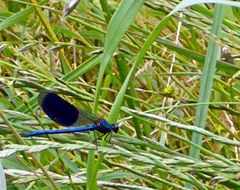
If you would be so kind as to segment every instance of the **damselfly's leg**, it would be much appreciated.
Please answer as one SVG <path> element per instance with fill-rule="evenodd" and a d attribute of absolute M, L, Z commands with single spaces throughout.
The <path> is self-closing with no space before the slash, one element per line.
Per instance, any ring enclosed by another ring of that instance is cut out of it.
<path fill-rule="evenodd" d="M 94 133 L 94 138 L 92 142 L 92 143 L 96 145 L 96 151 L 98 148 L 98 142 L 97 144 L 98 136 L 97 138 L 95 131 Z"/>
<path fill-rule="evenodd" d="M 112 143 L 111 142 L 112 132 L 109 132 L 109 134 L 108 132 L 104 138 L 105 141 L 107 141 L 108 139 L 107 139 L 109 135 L 111 137 L 109 137 L 109 141 L 108 141 L 112 146 L 113 148 L 117 150 L 116 146 Z"/>
<path fill-rule="evenodd" d="M 95 139 L 92 141 L 92 143 L 97 145 L 97 140 L 101 139 L 105 134 L 100 135 L 102 136 L 96 137 L 96 135 L 94 135 L 95 136 Z M 95 134 L 95 133 L 94 133 Z"/>

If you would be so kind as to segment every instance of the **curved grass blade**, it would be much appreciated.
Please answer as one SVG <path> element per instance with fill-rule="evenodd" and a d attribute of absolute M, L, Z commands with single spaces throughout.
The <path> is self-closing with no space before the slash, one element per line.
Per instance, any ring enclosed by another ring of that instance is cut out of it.
<path fill-rule="evenodd" d="M 131 0 L 123 0 L 110 21 L 107 31 L 105 40 L 104 51 L 102 59 L 102 65 L 101 63 L 96 88 L 96 94 L 94 100 L 94 114 L 96 114 L 98 106 L 100 90 L 102 83 L 105 70 L 107 66 L 123 35 L 135 18 L 136 15 L 143 4 L 145 2 L 142 0 L 137 0 L 139 1 Z M 97 188 L 97 172 L 99 168 L 103 158 L 103 154 L 100 154 L 97 161 L 93 167 L 94 160 L 89 159 L 88 162 L 88 166 L 93 168 L 92 170 L 88 170 L 87 179 L 87 189 L 96 190 Z M 93 152 L 94 151 L 90 151 L 89 154 L 92 159 L 94 159 Z M 106 142 L 104 140 L 102 146 L 104 146 Z"/>
<path fill-rule="evenodd" d="M 126 31 L 135 18 L 139 10 L 145 1 L 141 0 L 136 1 L 132 0 L 123 0 L 111 19 L 109 24 L 107 30 L 104 47 L 104 50 L 99 73 L 96 88 L 96 94 L 94 100 L 94 114 L 96 114 L 99 100 L 100 89 L 102 84 L 103 78 L 104 73 L 107 66 L 121 39 L 123 35 Z"/>

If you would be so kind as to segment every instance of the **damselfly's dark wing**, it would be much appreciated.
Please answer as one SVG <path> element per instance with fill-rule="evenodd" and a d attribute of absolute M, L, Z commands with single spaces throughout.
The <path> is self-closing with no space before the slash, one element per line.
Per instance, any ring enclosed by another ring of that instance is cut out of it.
<path fill-rule="evenodd" d="M 43 110 L 48 116 L 51 119 L 57 123 L 63 126 L 78 126 L 83 125 L 95 123 L 94 122 L 98 119 L 93 116 L 82 110 L 78 109 L 74 106 L 68 102 L 63 99 L 55 93 L 50 91 L 44 91 L 40 93 L 38 98 L 39 102 L 40 105 Z"/>

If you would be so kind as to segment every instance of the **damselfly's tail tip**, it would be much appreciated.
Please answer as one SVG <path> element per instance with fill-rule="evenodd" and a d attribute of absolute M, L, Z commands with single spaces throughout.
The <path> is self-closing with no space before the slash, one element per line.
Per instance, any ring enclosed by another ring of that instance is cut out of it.
<path fill-rule="evenodd" d="M 20 136 L 23 137 L 29 137 L 29 134 L 27 133 L 21 133 Z"/>
<path fill-rule="evenodd" d="M 26 133 L 21 133 L 20 136 L 25 137 L 29 137 L 38 136 L 36 133 L 32 132 L 24 132 Z"/>

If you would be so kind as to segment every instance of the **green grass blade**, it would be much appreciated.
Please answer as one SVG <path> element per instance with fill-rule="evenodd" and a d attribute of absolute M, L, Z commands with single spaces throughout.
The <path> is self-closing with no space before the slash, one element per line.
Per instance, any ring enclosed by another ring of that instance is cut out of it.
<path fill-rule="evenodd" d="M 117 64 L 118 64 L 118 68 L 121 80 L 124 81 L 126 79 L 127 75 L 128 72 L 129 74 L 129 69 L 126 60 L 125 60 L 123 55 L 122 55 L 120 60 L 119 60 Z M 137 135 L 138 138 L 141 139 L 143 134 L 140 125 L 140 123 L 137 118 L 133 117 L 134 128 L 135 128 Z M 133 99 L 127 99 L 127 103 L 130 109 L 135 109 L 135 105 L 137 107 L 140 107 L 139 103 L 136 101 L 131 100 Z M 129 84 L 130 89 L 126 93 L 132 97 L 133 97 L 137 98 L 135 90 L 131 82 L 131 80 Z"/>
<path fill-rule="evenodd" d="M 96 114 L 98 106 L 100 90 L 102 84 L 103 78 L 104 73 L 107 66 L 123 35 L 126 31 L 135 18 L 136 15 L 144 2 L 143 0 L 133 1 L 135 0 L 123 0 L 120 5 L 119 7 L 114 14 L 109 24 L 107 31 L 105 40 L 103 57 L 102 62 L 101 64 L 96 87 L 96 94 L 94 100 L 94 113 Z M 97 189 L 97 172 L 100 166 L 104 156 L 103 154 L 100 154 L 95 165 L 94 170 L 93 177 L 91 177 L 92 182 L 88 189 L 92 190 Z M 103 146 L 107 145 L 105 141 L 103 141 L 102 146 Z"/>
<path fill-rule="evenodd" d="M 93 150 L 89 150 L 88 152 L 87 171 L 87 181 L 86 186 L 88 190 L 92 189 L 94 189 L 92 190 L 97 189 L 97 181 L 98 180 L 94 179 L 94 174 L 95 176 L 94 171 L 95 173 L 94 169 L 96 164 L 95 161 L 95 151 Z"/>
<path fill-rule="evenodd" d="M 195 126 L 205 129 L 207 117 L 208 109 L 209 105 L 203 103 L 210 102 L 211 93 L 213 84 L 213 80 L 215 75 L 217 59 L 218 58 L 219 46 L 213 39 L 211 39 L 208 46 L 206 59 L 204 64 L 203 73 L 200 90 L 200 94 L 198 102 L 199 103 L 204 105 L 198 105 L 197 108 L 195 117 Z M 217 36 L 219 36 L 221 31 L 221 27 L 223 19 L 224 7 L 223 5 L 216 5 L 216 10 L 214 16 L 212 30 L 212 35 Z M 192 140 L 192 142 L 198 145 L 201 145 L 203 136 L 199 134 L 193 133 Z M 200 149 L 199 149 L 195 147 L 191 146 L 189 155 L 193 157 L 198 159 L 200 154 Z M 191 187 L 188 183 L 186 187 Z"/>
<path fill-rule="evenodd" d="M 200 103 L 197 107 L 195 125 L 201 128 L 205 128 L 207 116 L 208 109 L 209 105 L 205 102 L 210 102 L 210 98 L 213 84 L 213 80 L 215 75 L 217 58 L 218 58 L 219 47 L 217 43 L 213 40 L 210 40 L 209 43 L 207 54 L 203 70 L 203 74 L 201 83 L 200 94 L 199 98 L 198 103 Z M 216 36 L 219 36 L 221 29 L 221 25 L 223 18 L 223 9 L 224 9 L 222 5 L 218 5 L 216 8 L 212 30 L 212 34 Z M 194 132 L 192 139 L 193 142 L 199 145 L 201 145 L 202 141 L 202 135 L 196 134 Z M 190 155 L 195 158 L 198 158 L 200 153 L 199 149 L 194 148 L 190 148 Z"/>
<path fill-rule="evenodd" d="M 143 0 L 137 0 L 139 1 L 131 0 L 124 0 L 122 1 L 121 1 L 120 5 L 114 14 L 108 26 L 105 40 L 103 58 L 101 62 L 100 69 L 97 82 L 96 89 L 96 93 L 94 101 L 94 113 L 98 112 L 97 111 L 98 104 L 99 100 L 100 89 L 102 84 L 104 73 L 107 66 L 123 35 L 126 31 L 135 18 L 136 15 L 144 2 Z"/>
<path fill-rule="evenodd" d="M 22 21 L 26 19 L 26 17 L 28 17 L 33 11 L 34 13 L 35 8 L 33 7 L 29 7 L 25 9 L 18 12 L 7 18 L 0 23 L 0 31 L 1 31 L 11 26 L 12 25 Z"/>
<path fill-rule="evenodd" d="M 141 63 L 142 59 L 147 51 L 150 47 L 153 42 L 164 27 L 167 22 L 168 22 L 169 18 L 170 17 L 167 17 L 161 21 L 152 34 L 153 35 L 150 35 L 148 39 L 145 43 L 136 60 L 123 84 L 112 107 L 108 118 L 106 119 L 111 123 L 115 123 L 117 120 L 124 98 L 126 91 L 128 87 L 129 82 L 131 79 L 135 70 L 140 63 Z M 104 154 L 100 154 L 96 163 L 95 168 L 95 178 L 98 170 L 104 157 Z M 104 142 L 103 140 L 102 146 L 105 146 L 106 144 L 105 140 Z M 95 187 L 90 185 L 91 189 L 94 189 Z"/>
<path fill-rule="evenodd" d="M 111 123 L 115 123 L 117 120 L 124 98 L 126 91 L 128 87 L 129 82 L 131 79 L 137 67 L 141 62 L 148 49 L 150 48 L 152 44 L 164 27 L 169 20 L 170 17 L 165 17 L 159 24 L 148 38 L 144 44 L 136 59 L 123 84 L 116 98 L 112 107 L 109 115 L 108 120 Z"/>
<path fill-rule="evenodd" d="M 111 16 L 111 11 L 109 6 L 107 0 L 100 0 L 100 1 L 104 15 L 105 19 L 107 23 L 110 21 L 112 14 Z"/>

